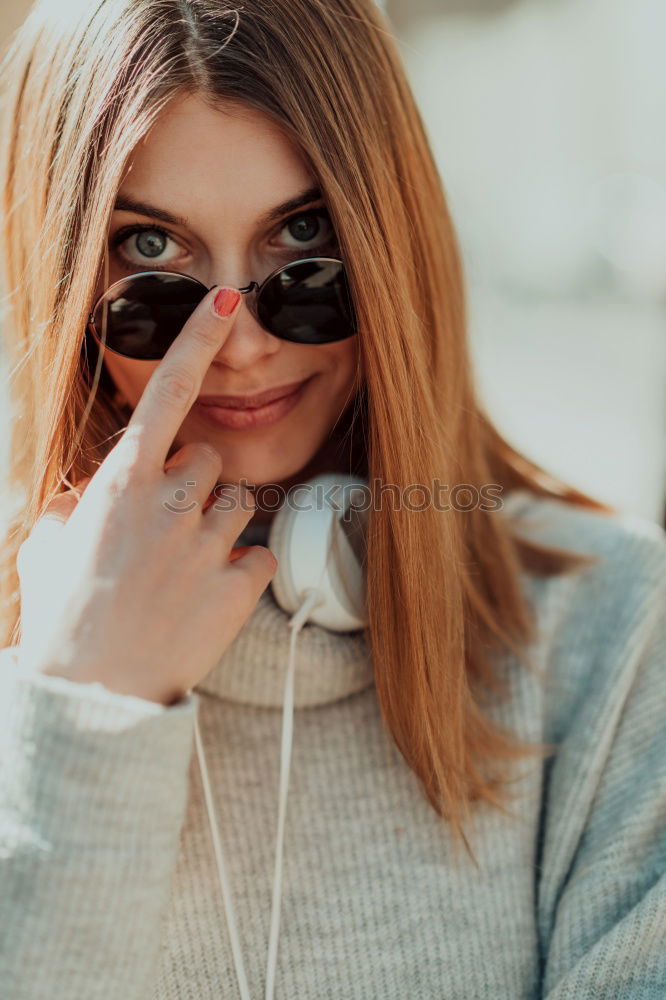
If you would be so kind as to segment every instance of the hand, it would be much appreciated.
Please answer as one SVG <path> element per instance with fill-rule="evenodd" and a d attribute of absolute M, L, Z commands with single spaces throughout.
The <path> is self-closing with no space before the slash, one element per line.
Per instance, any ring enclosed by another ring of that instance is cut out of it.
<path fill-rule="evenodd" d="M 213 668 L 251 613 L 277 568 L 277 561 L 267 547 L 231 548 L 251 517 L 256 504 L 250 491 L 236 484 L 217 491 L 214 503 L 206 504 L 222 473 L 222 456 L 208 443 L 188 443 L 167 459 L 177 432 L 199 392 L 204 375 L 231 330 L 238 305 L 229 318 L 221 319 L 211 310 L 217 287 L 202 300 L 150 378 L 121 438 L 78 492 L 72 489 L 53 498 L 19 550 L 17 562 L 21 593 L 21 636 L 18 656 L 34 670 L 83 682 L 98 681 L 112 691 L 135 695 L 167 705 L 179 700 Z M 177 496 L 187 496 L 187 503 L 178 505 Z"/>

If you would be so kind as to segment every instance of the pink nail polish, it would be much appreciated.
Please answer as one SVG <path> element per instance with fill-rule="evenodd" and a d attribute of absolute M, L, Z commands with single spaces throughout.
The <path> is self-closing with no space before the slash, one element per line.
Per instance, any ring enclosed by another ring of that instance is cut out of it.
<path fill-rule="evenodd" d="M 229 288 L 221 288 L 214 297 L 213 308 L 215 313 L 222 318 L 226 318 L 232 314 L 240 299 L 241 293 L 235 289 Z"/>

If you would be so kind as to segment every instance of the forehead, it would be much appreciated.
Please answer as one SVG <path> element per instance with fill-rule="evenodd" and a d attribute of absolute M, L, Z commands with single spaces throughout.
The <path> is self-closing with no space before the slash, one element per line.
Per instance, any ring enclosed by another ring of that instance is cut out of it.
<path fill-rule="evenodd" d="M 204 220 L 217 207 L 233 213 L 235 224 L 249 224 L 276 204 L 296 195 L 314 183 L 314 178 L 300 152 L 271 119 L 253 108 L 226 103 L 214 110 L 195 95 L 187 95 L 172 102 L 133 152 L 119 192 L 164 207 L 189 220 Z"/>

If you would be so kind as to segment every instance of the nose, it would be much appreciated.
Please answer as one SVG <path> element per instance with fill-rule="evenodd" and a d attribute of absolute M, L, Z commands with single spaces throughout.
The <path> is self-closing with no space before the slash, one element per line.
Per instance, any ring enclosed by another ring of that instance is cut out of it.
<path fill-rule="evenodd" d="M 280 339 L 264 329 L 256 316 L 254 304 L 254 296 L 250 295 L 250 301 L 244 296 L 255 291 L 259 287 L 256 282 L 251 282 L 249 286 L 237 289 L 244 294 L 243 301 L 233 319 L 232 328 L 212 362 L 216 367 L 226 367 L 236 371 L 241 371 L 254 365 L 261 360 L 277 352 L 280 347 Z"/>

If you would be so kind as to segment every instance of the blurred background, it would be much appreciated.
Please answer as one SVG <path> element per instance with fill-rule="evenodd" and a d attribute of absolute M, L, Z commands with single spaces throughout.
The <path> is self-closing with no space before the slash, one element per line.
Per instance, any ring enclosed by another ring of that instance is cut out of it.
<path fill-rule="evenodd" d="M 579 488 L 623 510 L 666 524 L 666 64 L 663 58 L 666 6 L 661 0 L 387 0 L 380 4 L 389 18 L 426 125 L 463 250 L 468 284 L 471 344 L 481 393 L 500 431 L 530 457 Z M 0 48 L 23 18 L 30 4 L 17 0 L 0 8 Z"/>

